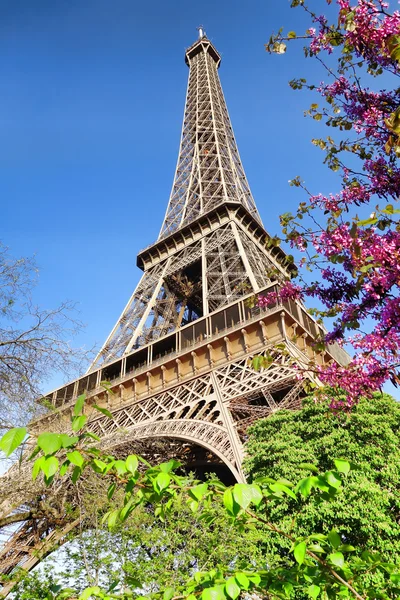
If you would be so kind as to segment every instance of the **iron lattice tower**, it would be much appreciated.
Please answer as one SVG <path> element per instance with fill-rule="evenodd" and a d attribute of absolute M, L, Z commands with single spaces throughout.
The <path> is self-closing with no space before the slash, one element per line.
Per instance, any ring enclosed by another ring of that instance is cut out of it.
<path fill-rule="evenodd" d="M 295 268 L 280 248 L 270 246 L 243 170 L 218 75 L 221 59 L 216 49 L 201 31 L 200 37 L 185 53 L 189 77 L 180 149 L 171 195 L 158 240 L 139 253 L 137 263 L 144 275 L 86 375 L 48 394 L 46 400 L 55 408 L 30 426 L 33 431 L 66 430 L 70 412 L 77 396 L 86 391 L 89 429 L 101 437 L 101 446 L 121 455 L 134 451 L 147 454 L 153 462 L 166 455 L 178 456 L 191 466 L 207 461 L 213 469 L 224 463 L 236 480 L 242 480 L 243 440 L 248 423 L 279 409 L 299 407 L 303 385 L 296 380 L 295 363 L 306 369 L 311 360 L 320 364 L 334 360 L 345 364 L 347 356 L 335 345 L 323 353 L 315 353 L 312 342 L 321 335 L 321 328 L 298 302 L 277 303 L 267 309 L 255 308 L 251 301 L 254 295 L 278 289 L 279 282 L 290 277 Z M 78 524 L 65 509 L 66 498 L 73 503 L 75 490 L 66 480 L 57 480 L 51 489 L 45 491 L 38 482 L 32 484 L 28 468 L 13 467 L 2 479 L 1 525 L 7 515 L 20 524 L 0 553 L 3 573 L 10 573 L 18 565 L 30 570 Z M 249 357 L 265 352 L 271 353 L 275 358 L 268 368 L 256 373 L 249 364 Z M 107 407 L 113 414 L 112 420 L 90 409 L 93 403 Z M 284 344 L 285 352 L 276 349 L 276 343 Z M 3 594 L 7 594 L 11 586 L 4 586 Z M 100 382 L 109 381 L 107 389 Z"/>
<path fill-rule="evenodd" d="M 144 269 L 143 277 L 94 362 L 92 368 L 108 362 L 166 334 L 183 325 L 220 307 L 243 295 L 244 290 L 258 290 L 266 283 L 265 251 L 252 244 L 232 223 L 213 235 L 203 236 L 194 243 L 189 239 L 182 249 L 182 236 L 190 235 L 201 221 L 210 220 L 216 212 L 243 207 L 255 222 L 261 226 L 261 220 L 257 210 L 242 166 L 218 75 L 220 56 L 210 41 L 202 37 L 186 51 L 186 62 L 190 68 L 180 148 L 174 181 L 164 221 L 157 242 L 138 255 L 138 266 Z M 171 251 L 165 252 L 167 246 Z"/>

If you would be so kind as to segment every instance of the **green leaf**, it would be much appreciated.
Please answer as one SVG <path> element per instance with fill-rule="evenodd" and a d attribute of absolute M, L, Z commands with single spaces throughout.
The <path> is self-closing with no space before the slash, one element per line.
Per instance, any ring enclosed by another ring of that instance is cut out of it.
<path fill-rule="evenodd" d="M 398 62 L 400 61 L 400 48 L 399 46 L 393 50 L 390 55 L 392 59 Z"/>
<path fill-rule="evenodd" d="M 263 495 L 261 489 L 258 485 L 253 483 L 249 485 L 249 489 L 248 490 L 251 496 L 251 503 L 257 506 L 260 504 L 263 499 Z"/>
<path fill-rule="evenodd" d="M 81 414 L 86 398 L 86 394 L 81 394 L 77 399 L 74 406 L 73 413 L 75 417 L 79 416 Z"/>
<path fill-rule="evenodd" d="M 261 578 L 259 574 L 258 573 L 254 573 L 252 574 L 248 574 L 248 577 L 251 582 L 257 586 L 260 584 L 261 580 Z"/>
<path fill-rule="evenodd" d="M 115 468 L 119 476 L 124 475 L 127 471 L 127 469 L 126 462 L 122 460 L 116 460 L 113 465 L 113 468 Z"/>
<path fill-rule="evenodd" d="M 328 471 L 324 476 L 325 479 L 330 486 L 335 488 L 336 489 L 337 489 L 341 486 L 342 482 L 337 473 L 333 471 Z"/>
<path fill-rule="evenodd" d="M 337 549 L 342 543 L 342 541 L 338 533 L 333 529 L 332 529 L 330 533 L 328 535 L 328 539 L 333 548 Z"/>
<path fill-rule="evenodd" d="M 87 416 L 85 415 L 80 415 L 82 416 L 77 416 L 73 419 L 72 424 L 72 430 L 74 431 L 78 431 L 84 427 L 87 421 Z"/>
<path fill-rule="evenodd" d="M 114 510 L 109 513 L 107 523 L 109 528 L 114 528 L 119 519 L 119 510 Z"/>
<path fill-rule="evenodd" d="M 181 465 L 181 463 L 173 459 L 165 463 L 161 463 L 158 468 L 163 472 L 168 473 L 177 468 Z"/>
<path fill-rule="evenodd" d="M 287 38 L 290 39 L 295 39 L 297 37 L 295 32 L 293 31 L 289 31 L 287 35 Z"/>
<path fill-rule="evenodd" d="M 163 596 L 163 600 L 172 600 L 170 599 L 174 596 L 175 592 L 174 588 L 170 587 L 169 587 L 165 589 Z"/>
<path fill-rule="evenodd" d="M 63 586 L 54 584 L 49 587 L 50 591 L 56 594 L 61 591 Z"/>
<path fill-rule="evenodd" d="M 35 446 L 33 451 L 29 456 L 27 459 L 27 461 L 31 461 L 39 454 L 40 450 L 41 449 L 37 446 Z"/>
<path fill-rule="evenodd" d="M 225 600 L 225 596 L 222 589 L 219 587 L 212 587 L 204 589 L 201 596 L 202 600 Z"/>
<path fill-rule="evenodd" d="M 315 487 L 325 492 L 331 493 L 332 492 L 332 488 L 331 487 L 327 482 L 324 476 L 320 476 L 318 477 L 314 477 L 315 481 L 313 484 Z"/>
<path fill-rule="evenodd" d="M 80 476 L 82 472 L 82 470 L 80 467 L 76 466 L 75 466 L 72 473 L 71 479 L 74 484 L 76 483 Z"/>
<path fill-rule="evenodd" d="M 299 466 L 299 468 L 312 471 L 313 472 L 319 472 L 319 470 L 317 466 L 311 463 L 300 463 Z"/>
<path fill-rule="evenodd" d="M 364 265 L 359 268 L 359 271 L 362 273 L 366 273 L 373 268 L 374 268 L 378 265 L 376 263 L 372 263 L 370 264 Z"/>
<path fill-rule="evenodd" d="M 314 540 L 323 541 L 327 540 L 327 536 L 326 535 L 317 533 L 318 534 L 313 534 L 309 536 L 309 539 Z"/>
<path fill-rule="evenodd" d="M 353 546 L 349 544 L 341 544 L 338 548 L 339 551 L 344 552 L 352 552 L 356 550 L 357 549 Z"/>
<path fill-rule="evenodd" d="M 328 557 L 329 561 L 334 565 L 340 568 L 344 567 L 344 555 L 340 552 L 335 552 L 337 553 L 330 554 Z"/>
<path fill-rule="evenodd" d="M 42 468 L 43 465 L 46 459 L 44 456 L 39 457 L 41 458 L 36 459 L 33 465 L 32 470 L 32 478 L 34 481 L 37 477 Z"/>
<path fill-rule="evenodd" d="M 66 473 L 68 470 L 70 465 L 69 461 L 66 461 L 61 465 L 59 473 L 62 478 Z"/>
<path fill-rule="evenodd" d="M 304 541 L 299 543 L 294 547 L 294 556 L 296 561 L 299 565 L 303 564 L 306 555 L 306 551 L 307 547 L 305 542 Z"/>
<path fill-rule="evenodd" d="M 334 462 L 337 471 L 346 475 L 347 475 L 351 468 L 351 466 L 349 462 L 341 459 L 335 459 Z"/>
<path fill-rule="evenodd" d="M 67 459 L 73 464 L 81 468 L 84 462 L 84 459 L 80 452 L 76 451 L 72 451 L 74 452 L 67 453 Z"/>
<path fill-rule="evenodd" d="M 101 592 L 100 588 L 97 586 L 91 586 L 93 587 L 86 588 L 79 597 L 79 600 L 88 600 L 92 595 L 96 595 L 98 596 Z"/>
<path fill-rule="evenodd" d="M 227 511 L 230 515 L 235 516 L 239 513 L 240 509 L 240 507 L 233 497 L 232 489 L 230 488 L 229 488 L 225 490 L 223 498 L 224 505 Z"/>
<path fill-rule="evenodd" d="M 282 588 L 283 586 L 283 589 L 287 598 L 289 598 L 293 597 L 292 595 L 293 591 L 293 587 L 292 583 L 288 582 L 284 582 Z"/>
<path fill-rule="evenodd" d="M 297 485 L 296 487 L 296 491 L 300 492 L 306 499 L 310 494 L 312 487 L 314 487 L 317 480 L 318 479 L 314 476 L 310 476 L 301 480 Z"/>
<path fill-rule="evenodd" d="M 130 477 L 127 482 L 125 488 L 125 493 L 127 494 L 131 492 L 134 488 L 138 477 L 138 474 L 135 475 Z"/>
<path fill-rule="evenodd" d="M 239 483 L 234 485 L 233 492 L 233 497 L 236 502 L 241 508 L 245 510 L 251 502 L 257 506 L 261 501 L 263 497 L 261 490 L 259 486 L 255 484 L 249 484 Z"/>
<path fill-rule="evenodd" d="M 274 483 L 269 486 L 272 491 L 275 492 L 278 497 L 280 497 L 284 494 L 285 494 L 291 497 L 296 500 L 297 500 L 296 494 L 289 488 L 286 486 L 282 484 L 278 483 Z"/>
<path fill-rule="evenodd" d="M 319 544 L 309 544 L 307 549 L 315 553 L 325 553 L 325 551 L 323 547 Z"/>
<path fill-rule="evenodd" d="M 58 451 L 62 446 L 62 440 L 60 434 L 50 433 L 44 433 L 38 436 L 37 445 L 42 449 L 45 454 L 52 454 Z"/>
<path fill-rule="evenodd" d="M 208 489 L 208 485 L 207 483 L 203 483 L 190 488 L 189 493 L 194 499 L 200 501 L 204 496 Z"/>
<path fill-rule="evenodd" d="M 101 438 L 95 434 L 91 432 L 85 432 L 85 436 L 95 440 L 96 441 L 101 441 Z"/>
<path fill-rule="evenodd" d="M 157 476 L 153 485 L 154 485 L 156 491 L 160 492 L 168 487 L 170 483 L 171 479 L 171 477 L 166 473 L 162 472 L 157 475 Z"/>
<path fill-rule="evenodd" d="M 312 584 L 312 585 L 308 587 L 307 591 L 310 597 L 314 599 L 317 598 L 320 593 L 321 589 L 318 585 Z"/>
<path fill-rule="evenodd" d="M 235 579 L 236 581 L 239 585 L 241 589 L 245 589 L 246 591 L 249 587 L 250 585 L 250 582 L 247 576 L 243 573 L 239 573 L 241 572 L 235 574 Z"/>
<path fill-rule="evenodd" d="M 68 448 L 77 444 L 79 440 L 79 438 L 75 436 L 70 436 L 66 434 L 61 434 L 59 435 L 61 442 L 61 447 L 64 448 Z"/>
<path fill-rule="evenodd" d="M 114 580 L 116 581 L 113 581 L 109 587 L 108 586 L 107 592 L 112 592 L 117 589 L 119 585 L 119 581 L 118 580 Z"/>
<path fill-rule="evenodd" d="M 51 457 L 46 458 L 41 467 L 42 470 L 46 477 L 49 478 L 53 476 L 57 471 L 59 466 L 59 463 L 58 459 L 54 456 L 49 456 Z"/>
<path fill-rule="evenodd" d="M 373 217 L 370 218 L 365 220 L 361 220 L 357 221 L 357 225 L 361 226 L 372 225 L 377 223 L 379 218 Z"/>
<path fill-rule="evenodd" d="M 240 587 L 238 586 L 234 577 L 230 577 L 227 581 L 225 585 L 226 592 L 228 596 L 234 600 L 240 595 Z"/>
<path fill-rule="evenodd" d="M 385 214 L 391 214 L 389 215 L 398 214 L 400 213 L 400 209 L 395 209 L 392 205 L 388 205 L 386 209 L 382 209 L 381 212 Z"/>
<path fill-rule="evenodd" d="M 62 592 L 57 595 L 56 600 L 69 600 L 76 594 L 76 590 L 75 590 L 71 588 L 64 588 Z"/>
<path fill-rule="evenodd" d="M 129 574 L 124 574 L 124 579 L 125 579 L 127 584 L 134 588 L 139 588 L 143 587 L 142 582 L 136 578 L 128 575 Z M 189 596 L 188 598 L 185 600 L 188 600 Z"/>
<path fill-rule="evenodd" d="M 24 439 L 27 433 L 27 429 L 24 427 L 20 428 L 14 428 L 10 430 L 5 434 L 3 436 L 0 441 L 0 448 L 8 457 L 20 446 Z"/>
<path fill-rule="evenodd" d="M 107 468 L 107 464 L 101 460 L 95 459 L 93 461 L 93 470 L 98 473 L 104 473 L 104 472 Z"/>
<path fill-rule="evenodd" d="M 137 470 L 138 466 L 138 459 L 136 455 L 129 455 L 126 460 L 125 462 L 126 466 L 126 468 L 130 473 L 135 474 Z"/>
<path fill-rule="evenodd" d="M 117 486 L 115 481 L 114 483 L 111 483 L 107 491 L 107 498 L 110 500 L 112 498 Z"/>
<path fill-rule="evenodd" d="M 252 357 L 251 364 L 252 368 L 256 371 L 260 371 L 264 364 L 264 357 L 260 355 L 259 355 Z"/>
<path fill-rule="evenodd" d="M 109 418 L 112 419 L 114 418 L 111 412 L 104 408 L 99 406 L 96 404 L 94 404 L 93 407 L 95 409 Z"/>

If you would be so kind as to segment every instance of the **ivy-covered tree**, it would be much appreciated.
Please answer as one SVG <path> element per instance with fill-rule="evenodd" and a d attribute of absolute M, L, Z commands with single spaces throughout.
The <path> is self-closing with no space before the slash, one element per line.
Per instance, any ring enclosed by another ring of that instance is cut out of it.
<path fill-rule="evenodd" d="M 328 504 L 317 505 L 308 501 L 300 506 L 289 497 L 282 498 L 282 502 L 270 507 L 270 519 L 281 528 L 298 536 L 314 533 L 328 534 L 334 526 L 339 529 L 347 543 L 358 548 L 373 548 L 395 563 L 400 564 L 400 404 L 387 394 L 376 394 L 370 399 L 362 399 L 350 414 L 335 415 L 330 409 L 328 401 L 317 403 L 312 395 L 305 399 L 302 410 L 295 412 L 281 410 L 268 419 L 260 420 L 251 427 L 247 447 L 246 469 L 251 480 L 265 476 L 295 480 L 313 471 L 317 472 L 329 468 L 333 460 L 345 457 L 354 463 L 355 467 L 349 475 L 343 493 Z M 287 561 L 290 546 L 284 538 L 274 536 L 264 540 L 269 555 L 281 555 L 283 562 Z M 332 397 L 332 389 L 325 394 Z"/>

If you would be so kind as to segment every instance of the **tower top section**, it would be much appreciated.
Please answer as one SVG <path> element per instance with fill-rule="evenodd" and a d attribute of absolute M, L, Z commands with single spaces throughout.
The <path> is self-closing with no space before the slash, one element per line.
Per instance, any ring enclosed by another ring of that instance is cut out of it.
<path fill-rule="evenodd" d="M 212 57 L 216 64 L 218 69 L 221 62 L 221 57 L 217 50 L 211 42 L 207 37 L 203 27 L 201 25 L 198 29 L 199 33 L 199 37 L 194 44 L 187 49 L 185 55 L 185 61 L 188 66 L 190 66 L 190 61 L 197 55 L 202 52 L 207 53 Z"/>
<path fill-rule="evenodd" d="M 222 204 L 237 204 L 245 207 L 251 217 L 261 224 L 261 220 L 253 199 L 240 158 L 218 74 L 218 70 L 221 60 L 220 55 L 205 33 L 203 27 L 199 27 L 199 38 L 186 50 L 185 60 L 190 69 L 179 155 L 173 185 L 164 221 L 158 239 L 163 239 L 210 213 Z"/>

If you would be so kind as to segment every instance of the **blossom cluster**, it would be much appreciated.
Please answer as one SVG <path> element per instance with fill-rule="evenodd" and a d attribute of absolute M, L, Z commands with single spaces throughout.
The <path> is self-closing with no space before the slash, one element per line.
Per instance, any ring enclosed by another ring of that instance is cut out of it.
<path fill-rule="evenodd" d="M 324 306 L 321 315 L 335 318 L 324 340 L 327 344 L 337 342 L 352 350 L 353 357 L 347 368 L 334 363 L 318 369 L 319 379 L 327 385 L 344 389 L 348 395 L 344 406 L 336 403 L 333 408 L 351 408 L 359 398 L 381 388 L 386 381 L 400 382 L 397 375 L 400 364 L 400 226 L 394 206 L 400 196 L 400 88 L 396 81 L 393 90 L 371 90 L 370 86 L 380 79 L 371 79 L 387 71 L 391 77 L 400 75 L 400 12 L 388 13 L 388 4 L 380 0 L 337 0 L 338 22 L 332 24 L 323 16 L 319 16 L 306 9 L 312 15 L 313 25 L 306 32 L 309 39 L 308 55 L 321 57 L 324 53 L 333 54 L 326 72 L 335 80 L 321 83 L 315 89 L 326 103 L 326 109 L 320 112 L 318 119 L 325 117 L 326 123 L 348 133 L 348 138 L 338 143 L 329 138 L 321 144 L 327 155 L 326 163 L 341 175 L 341 188 L 337 193 L 309 195 L 309 202 L 298 208 L 298 218 L 285 228 L 289 243 L 307 256 L 301 262 L 310 265 L 317 265 L 321 276 L 317 281 L 299 286 L 287 282 L 280 291 L 259 299 L 260 305 L 267 306 L 277 300 L 315 298 Z M 360 221 L 356 211 L 360 207 L 370 207 L 370 217 Z M 303 219 L 305 214 L 311 215 L 311 226 L 306 226 Z M 336 73 L 330 65 L 338 50 Z M 317 259 L 311 257 L 310 246 L 317 252 Z M 320 226 L 318 215 L 323 215 L 325 223 Z M 399 41 L 398 55 L 392 51 Z M 309 114 L 317 113 L 315 107 Z M 363 83 L 367 77 L 369 86 Z"/>
<path fill-rule="evenodd" d="M 259 297 L 257 302 L 259 307 L 267 308 L 275 305 L 279 302 L 284 302 L 290 300 L 303 300 L 303 291 L 300 286 L 296 285 L 289 281 L 287 281 L 280 287 L 279 291 L 273 291 Z"/>
<path fill-rule="evenodd" d="M 343 43 L 354 50 L 355 54 L 365 59 L 370 63 L 388 67 L 392 67 L 392 61 L 387 43 L 388 39 L 399 32 L 400 22 L 400 14 L 397 10 L 391 14 L 387 14 L 388 3 L 378 0 L 360 0 L 352 7 L 350 0 L 338 0 L 339 16 L 339 24 L 344 32 Z M 317 27 L 308 28 L 308 33 L 312 35 L 310 49 L 313 54 L 318 54 L 323 51 L 332 53 L 337 42 L 337 36 L 332 35 L 332 29 L 325 16 L 313 15 L 313 20 Z"/>

